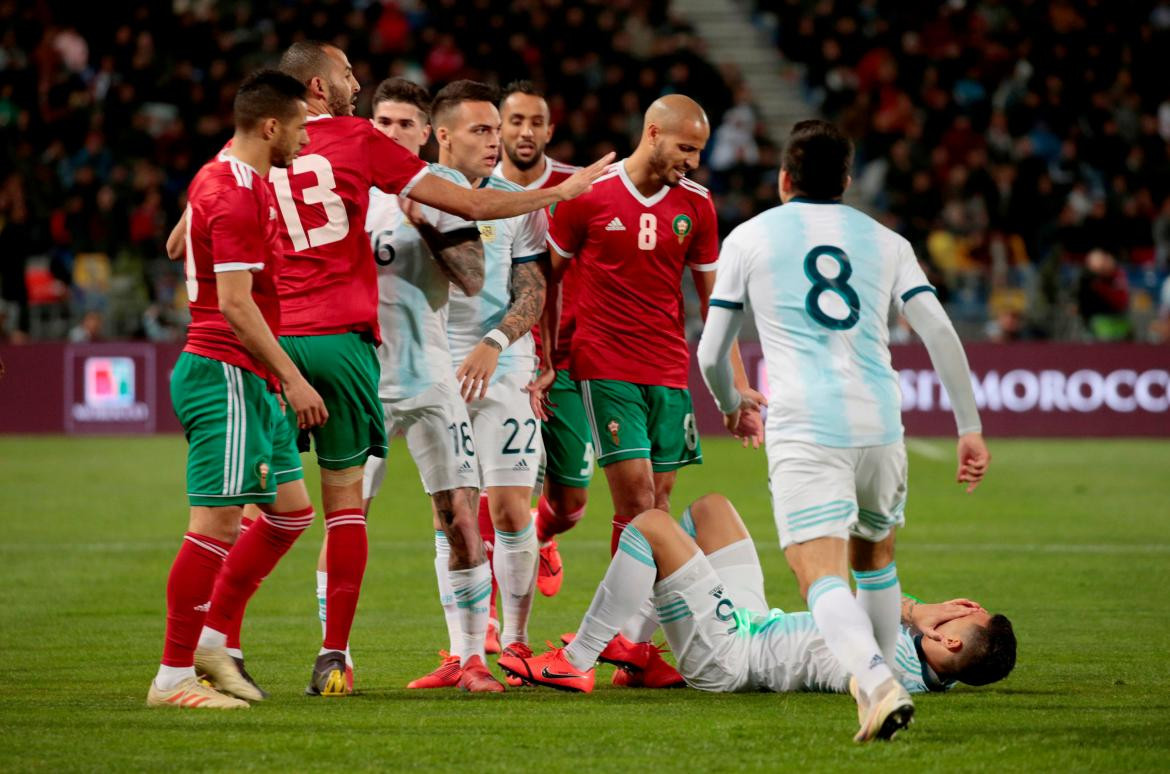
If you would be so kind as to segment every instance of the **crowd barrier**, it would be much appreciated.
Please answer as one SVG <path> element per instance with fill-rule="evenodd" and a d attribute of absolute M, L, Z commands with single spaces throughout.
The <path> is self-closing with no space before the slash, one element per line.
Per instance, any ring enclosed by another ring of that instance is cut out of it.
<path fill-rule="evenodd" d="M 975 393 L 987 435 L 995 437 L 1094 437 L 1127 436 L 1170 437 L 1170 348 L 1131 344 L 982 344 L 967 345 Z M 179 345 L 126 342 L 93 344 L 44 343 L 20 346 L 0 346 L 0 356 L 8 371 L 0 381 L 0 433 L 132 434 L 180 432 L 170 404 L 169 376 L 181 349 Z M 918 436 L 949 436 L 955 432 L 948 399 L 921 345 L 892 346 L 893 364 L 898 369 L 906 432 Z M 700 432 L 710 435 L 723 433 L 719 416 L 692 362 L 691 385 Z M 741 348 L 747 370 L 757 384 L 766 385 L 766 369 L 758 343 L 747 343 Z"/>

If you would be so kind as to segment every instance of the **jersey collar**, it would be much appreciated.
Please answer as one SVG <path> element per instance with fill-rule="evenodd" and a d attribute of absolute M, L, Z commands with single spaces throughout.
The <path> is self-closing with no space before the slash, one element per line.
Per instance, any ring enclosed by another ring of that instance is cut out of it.
<path fill-rule="evenodd" d="M 262 177 L 258 171 L 248 163 L 244 162 L 237 157 L 227 152 L 227 148 L 220 151 L 216 159 L 221 162 L 232 162 L 240 164 L 253 172 L 258 177 Z"/>
<path fill-rule="evenodd" d="M 789 203 L 829 204 L 839 205 L 843 203 L 841 199 L 818 199 L 802 196 L 790 198 Z"/>
<path fill-rule="evenodd" d="M 629 193 L 633 197 L 645 207 L 652 207 L 662 201 L 670 191 L 670 187 L 665 185 L 657 192 L 650 197 L 646 197 L 641 194 L 628 175 L 625 168 L 625 164 L 629 159 L 627 158 L 617 162 L 619 176 Z"/>
<path fill-rule="evenodd" d="M 544 172 L 536 179 L 530 183 L 524 186 L 525 190 L 539 190 L 545 185 L 551 176 L 552 170 L 552 162 L 547 155 L 543 155 L 544 166 Z M 502 161 L 497 164 L 493 172 L 494 175 L 502 179 L 507 179 L 503 171 Z"/>
<path fill-rule="evenodd" d="M 929 691 L 934 692 L 946 691 L 952 688 L 956 681 L 942 679 L 928 663 L 923 649 L 921 644 L 923 636 L 919 635 L 914 638 L 914 643 L 917 655 L 921 666 L 922 678 L 925 685 Z"/>

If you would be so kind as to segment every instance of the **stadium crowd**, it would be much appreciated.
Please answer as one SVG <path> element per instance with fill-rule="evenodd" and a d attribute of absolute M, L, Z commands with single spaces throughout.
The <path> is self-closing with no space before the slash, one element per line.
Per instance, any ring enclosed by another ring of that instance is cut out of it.
<path fill-rule="evenodd" d="M 307 0 L 242 4 L 229 12 L 206 0 L 178 0 L 171 6 L 137 1 L 121 16 L 94 7 L 48 2 L 0 4 L 0 339 L 138 337 L 159 341 L 180 339 L 186 318 L 181 268 L 166 262 L 161 243 L 181 211 L 190 177 L 230 134 L 230 104 L 238 79 L 305 34 L 338 41 L 349 51 L 363 89 L 357 113 L 367 116 L 374 85 L 387 75 L 403 75 L 435 88 L 463 76 L 499 82 L 531 77 L 548 90 L 557 133 L 549 149 L 552 157 L 581 164 L 612 148 L 625 154 L 636 144 L 643 109 L 659 95 L 683 91 L 701 102 L 717 127 L 696 180 L 713 189 L 722 232 L 773 204 L 780 150 L 765 138 L 749 94 L 733 68 L 714 66 L 693 28 L 671 11 L 669 0 L 462 2 L 451 0 Z M 856 189 L 864 205 L 914 242 L 963 334 L 1005 340 L 1047 337 L 1170 340 L 1170 286 L 1163 282 L 1170 255 L 1170 105 L 1156 81 L 1170 32 L 1170 5 L 1111 7 L 1106 15 L 1101 2 L 860 2 L 789 0 L 756 4 L 774 26 L 783 55 L 804 65 L 808 100 L 857 139 Z"/>
<path fill-rule="evenodd" d="M 273 64 L 285 46 L 307 34 L 340 43 L 349 53 L 362 85 L 357 114 L 368 115 L 375 85 L 388 75 L 403 75 L 435 89 L 465 76 L 501 83 L 529 77 L 547 88 L 558 133 L 549 151 L 555 158 L 577 162 L 593 159 L 612 148 L 627 154 L 638 141 L 643 110 L 662 93 L 687 92 L 718 117 L 730 106 L 728 83 L 703 55 L 702 41 L 669 11 L 667 0 L 490 3 L 437 0 L 374 3 L 355 0 L 242 3 L 229 13 L 215 3 L 194 1 L 165 4 L 136 2 L 128 14 L 110 15 L 98 6 L 0 2 L 0 130 L 6 151 L 0 162 L 0 284 L 0 339 L 70 336 L 74 341 L 129 335 L 164 341 L 181 338 L 185 312 L 181 267 L 166 262 L 162 241 L 181 211 L 192 174 L 231 136 L 231 101 L 241 76 L 263 64 Z"/>
<path fill-rule="evenodd" d="M 805 96 L 829 118 L 840 123 L 857 143 L 856 183 L 862 200 L 914 244 L 939 285 L 949 290 L 948 309 L 957 320 L 975 324 L 988 318 L 987 335 L 1004 341 L 1024 338 L 1167 339 L 1170 303 L 1164 277 L 1170 264 L 1170 100 L 1160 79 L 1170 61 L 1170 3 L 1107 3 L 1096 0 L 958 0 L 954 2 L 786 0 L 755 3 L 761 18 L 777 31 L 777 43 L 786 59 L 803 64 Z"/>

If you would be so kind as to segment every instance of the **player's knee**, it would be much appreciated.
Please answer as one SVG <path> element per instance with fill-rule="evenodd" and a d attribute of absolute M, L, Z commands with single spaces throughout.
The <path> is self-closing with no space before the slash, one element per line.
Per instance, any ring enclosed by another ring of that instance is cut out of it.
<path fill-rule="evenodd" d="M 630 525 L 636 527 L 646 538 L 652 542 L 676 526 L 670 514 L 658 509 L 649 509 L 641 514 L 631 521 Z"/>
<path fill-rule="evenodd" d="M 586 507 L 588 500 L 588 489 L 581 487 L 568 487 L 555 485 L 548 488 L 548 501 L 554 512 L 561 514 L 574 514 L 581 511 Z"/>
<path fill-rule="evenodd" d="M 733 528 L 738 527 L 746 533 L 746 530 L 738 513 L 732 503 L 726 496 L 719 493 L 709 493 L 695 500 L 689 507 L 692 518 L 697 529 L 701 529 L 705 525 L 717 524 L 721 526 Z"/>

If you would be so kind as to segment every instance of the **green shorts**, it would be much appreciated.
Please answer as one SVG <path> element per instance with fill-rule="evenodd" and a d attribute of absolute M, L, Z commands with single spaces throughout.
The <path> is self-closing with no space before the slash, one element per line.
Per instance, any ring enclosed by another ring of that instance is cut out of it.
<path fill-rule="evenodd" d="M 583 402 L 591 427 L 598 464 L 602 466 L 629 459 L 650 458 L 654 472 L 668 472 L 689 464 L 701 464 L 702 454 L 689 390 L 652 385 L 642 385 L 613 380 L 588 380 L 580 382 Z"/>
<path fill-rule="evenodd" d="M 561 485 L 572 487 L 588 487 L 592 478 L 594 462 L 594 450 L 591 432 L 578 384 L 572 380 L 567 370 L 557 370 L 555 380 L 548 392 L 548 399 L 554 405 L 552 418 L 542 424 L 542 434 L 545 450 L 545 476 Z"/>
<path fill-rule="evenodd" d="M 303 452 L 310 451 L 310 435 L 320 468 L 338 470 L 364 465 L 369 456 L 384 458 L 387 452 L 387 439 L 378 391 L 380 368 L 375 345 L 358 332 L 311 336 L 282 336 L 279 343 L 308 381 L 321 396 L 329 415 L 324 425 L 298 434 L 298 448 Z M 296 417 L 290 406 L 287 416 L 291 427 L 296 430 Z"/>
<path fill-rule="evenodd" d="M 284 419 L 276 396 L 269 392 L 264 381 L 250 371 L 216 360 L 185 352 L 180 355 L 173 371 L 170 384 L 173 407 L 188 440 L 187 487 L 189 502 L 191 506 L 221 506 L 274 502 L 277 485 L 303 478 L 303 472 L 293 433 Z"/>

